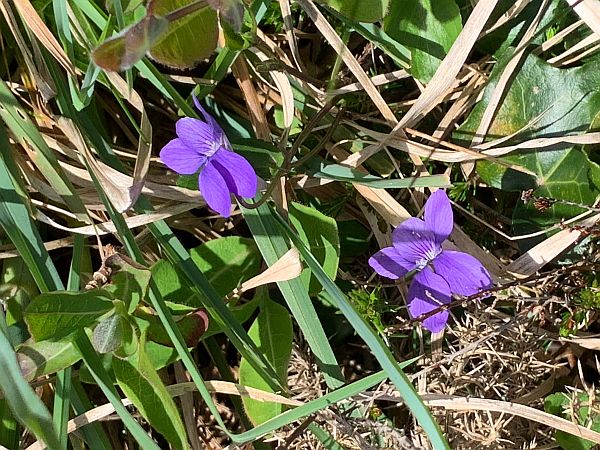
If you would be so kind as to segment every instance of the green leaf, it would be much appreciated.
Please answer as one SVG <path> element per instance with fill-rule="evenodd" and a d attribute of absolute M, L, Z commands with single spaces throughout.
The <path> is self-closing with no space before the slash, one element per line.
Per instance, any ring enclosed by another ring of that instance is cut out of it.
<path fill-rule="evenodd" d="M 207 7 L 194 12 L 170 23 L 167 30 L 151 48 L 148 56 L 160 63 L 172 67 L 181 69 L 195 67 L 201 60 L 210 56 L 215 51 L 218 35 L 217 11 Z M 191 4 L 195 0 L 151 0 L 148 4 L 148 8 L 152 8 L 154 14 L 165 15 L 180 8 Z"/>
<path fill-rule="evenodd" d="M 72 292 L 60 291 L 41 294 L 30 303 L 25 312 L 24 317 L 32 337 L 37 341 L 48 340 L 59 340 L 93 324 L 114 308 L 112 300 L 107 293 L 101 290 L 96 290 L 85 292 Z"/>
<path fill-rule="evenodd" d="M 231 143 L 235 151 L 246 158 L 251 164 L 259 176 L 268 179 L 272 177 L 283 164 L 284 160 L 284 155 L 273 145 L 264 141 L 252 139 L 244 139 L 238 143 Z"/>
<path fill-rule="evenodd" d="M 426 84 L 430 81 L 443 59 L 462 30 L 462 21 L 459 8 L 454 0 L 397 0 L 392 2 L 390 12 L 384 23 L 384 31 L 398 42 L 411 50 L 411 74 L 420 81 Z"/>
<path fill-rule="evenodd" d="M 35 342 L 31 339 L 17 348 L 17 359 L 23 376 L 28 382 L 41 376 L 51 374 L 63 369 L 71 366 L 81 359 L 81 355 L 77 351 L 71 341 L 46 341 Z"/>
<path fill-rule="evenodd" d="M 298 325 L 316 358 L 318 365 L 324 376 L 324 380 L 329 388 L 334 389 L 343 385 L 345 381 L 338 364 L 335 355 L 307 290 L 299 278 L 276 283 Z M 265 260 L 270 267 L 290 249 L 288 241 L 282 234 L 274 217 L 268 205 L 264 204 L 257 209 L 242 209 L 244 217 Z"/>
<path fill-rule="evenodd" d="M 236 236 L 230 236 L 212 240 L 190 251 L 191 258 L 205 275 L 219 294 L 225 296 L 245 281 L 258 274 L 261 262 L 261 256 L 253 240 Z"/>
<path fill-rule="evenodd" d="M 95 350 L 101 353 L 108 353 L 116 350 L 122 345 L 124 341 L 130 342 L 132 337 L 128 337 L 133 331 L 129 322 L 124 317 L 119 314 L 114 314 L 100 321 L 93 331 L 92 338 L 92 344 Z"/>
<path fill-rule="evenodd" d="M 174 319 L 188 347 L 195 346 L 208 329 L 209 323 L 208 315 L 204 309 L 199 309 L 182 316 L 175 316 Z M 136 313 L 136 319 L 139 323 L 144 322 L 142 326 L 147 327 L 147 339 L 165 346 L 171 346 L 173 345 L 157 315 L 146 310 L 138 310 Z"/>
<path fill-rule="evenodd" d="M 165 18 L 152 15 L 147 15 L 137 23 L 125 29 L 115 36 L 108 39 L 95 49 L 92 54 L 92 59 L 97 66 L 105 70 L 112 71 L 123 71 L 132 68 L 139 60 L 143 58 L 153 44 L 166 32 L 169 27 L 169 23 Z"/>
<path fill-rule="evenodd" d="M 577 395 L 577 401 L 580 407 L 572 404 L 571 397 L 561 391 L 547 396 L 544 401 L 544 410 L 549 413 L 569 420 L 576 421 L 579 425 L 586 426 L 588 422 L 589 410 L 589 406 L 582 405 L 589 405 L 589 397 L 587 393 L 582 392 Z M 555 436 L 556 442 L 565 450 L 589 450 L 595 446 L 594 442 L 582 438 L 556 429 Z M 600 415 L 593 413 L 595 415 L 590 428 L 595 431 L 600 431 Z M 572 417 L 571 411 L 575 411 L 575 417 Z"/>
<path fill-rule="evenodd" d="M 14 350 L 4 334 L 0 331 L 0 374 L 0 388 L 15 417 L 40 439 L 44 441 L 51 450 L 60 448 L 59 440 L 54 428 L 51 416 L 44 404 L 22 376 Z"/>
<path fill-rule="evenodd" d="M 183 450 L 188 448 L 186 432 L 178 410 L 172 398 L 169 394 L 145 352 L 142 344 L 138 351 L 126 359 L 113 358 L 112 366 L 119 385 L 123 391 L 153 428 L 160 432 L 174 448 Z"/>
<path fill-rule="evenodd" d="M 319 262 L 327 274 L 331 279 L 335 279 L 336 277 L 340 251 L 340 246 L 336 220 L 326 216 L 317 210 L 297 203 L 290 204 L 290 220 L 298 232 L 300 239 L 309 247 L 311 252 Z M 310 294 L 313 295 L 317 294 L 322 288 L 320 284 L 315 277 L 311 276 L 310 269 L 305 268 L 301 275 L 302 282 L 307 287 Z"/>
<path fill-rule="evenodd" d="M 209 241 L 190 251 L 191 259 L 206 276 L 220 296 L 225 296 L 245 281 L 258 274 L 261 261 L 260 254 L 253 240 L 236 236 L 230 236 Z M 165 300 L 176 305 L 184 305 L 180 312 L 188 312 L 202 306 L 202 302 L 192 290 L 181 273 L 168 261 L 160 260 L 152 266 L 151 271 L 158 289 Z"/>
<path fill-rule="evenodd" d="M 287 377 L 287 371 L 292 348 L 293 332 L 291 319 L 287 309 L 266 297 L 262 297 L 260 312 L 249 330 L 249 335 L 273 366 L 283 386 Z M 283 405 L 269 402 L 263 402 L 243 397 L 243 402 L 248 416 L 255 425 L 263 423 L 283 412 Z M 269 386 L 268 382 L 263 379 L 243 357 L 239 369 L 240 385 L 257 388 L 269 392 L 274 392 Z"/>
<path fill-rule="evenodd" d="M 111 284 L 104 288 L 111 293 L 114 298 L 123 301 L 130 313 L 136 308 L 140 301 L 142 301 L 146 295 L 152 273 L 149 269 L 139 264 L 127 257 L 118 253 L 108 257 L 105 262 L 105 265 L 112 270 L 111 279 Z"/>
<path fill-rule="evenodd" d="M 490 140 L 522 131 L 505 145 L 535 138 L 579 134 L 586 131 L 600 110 L 600 76 L 594 63 L 571 69 L 560 69 L 553 67 L 534 55 L 528 55 L 507 90 L 488 132 Z M 590 162 L 586 154 L 580 149 L 567 143 L 547 148 L 518 151 L 501 159 L 510 163 L 517 164 L 533 172 L 535 176 L 527 175 L 492 162 L 484 161 L 477 162 L 477 173 L 488 185 L 502 190 L 515 191 L 534 189 L 533 195 L 549 197 L 589 205 L 593 204 L 599 192 L 593 181 L 599 175 L 598 166 Z M 531 206 L 520 203 L 516 207 L 513 217 L 516 232 L 520 234 L 540 229 L 582 212 L 580 208 L 558 204 L 542 213 Z M 469 142 L 476 131 L 507 61 L 501 60 L 492 72 L 483 98 L 476 106 L 455 136 L 465 142 Z"/>
<path fill-rule="evenodd" d="M 388 12 L 390 0 L 321 0 L 320 3 L 326 4 L 346 17 L 363 22 L 375 22 L 383 18 Z"/>

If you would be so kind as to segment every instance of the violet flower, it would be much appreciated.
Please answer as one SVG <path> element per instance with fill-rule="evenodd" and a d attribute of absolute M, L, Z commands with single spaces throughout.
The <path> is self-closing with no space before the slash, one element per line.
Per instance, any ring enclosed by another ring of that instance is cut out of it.
<path fill-rule="evenodd" d="M 179 119 L 176 123 L 176 133 L 178 137 L 165 145 L 160 152 L 160 158 L 170 169 L 182 175 L 192 175 L 199 171 L 199 189 L 209 206 L 224 217 L 229 217 L 231 212 L 231 193 L 243 197 L 255 197 L 257 190 L 257 176 L 253 168 L 245 158 L 233 152 L 230 144 L 224 132 L 212 116 L 208 114 L 194 96 L 194 103 L 203 116 L 205 121 L 187 117 Z"/>
<path fill-rule="evenodd" d="M 410 218 L 401 223 L 392 233 L 393 246 L 385 248 L 373 255 L 369 260 L 370 265 L 378 274 L 396 280 L 410 272 L 417 271 L 408 290 L 408 308 L 410 315 L 414 318 L 438 308 L 442 305 L 450 303 L 452 294 L 470 296 L 492 285 L 491 277 L 481 263 L 471 255 L 461 252 L 442 249 L 442 244 L 449 236 L 453 227 L 453 215 L 449 199 L 444 191 L 438 190 L 430 196 L 424 207 L 424 220 L 417 218 Z M 450 313 L 446 309 L 423 320 L 423 327 L 432 332 L 439 332 L 445 327 Z"/>

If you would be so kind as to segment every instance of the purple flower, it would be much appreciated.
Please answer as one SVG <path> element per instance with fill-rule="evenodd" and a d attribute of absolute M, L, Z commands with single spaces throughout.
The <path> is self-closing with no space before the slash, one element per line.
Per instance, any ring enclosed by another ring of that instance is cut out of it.
<path fill-rule="evenodd" d="M 193 175 L 201 169 L 199 176 L 199 188 L 209 206 L 224 217 L 229 217 L 231 212 L 231 193 L 243 197 L 255 197 L 257 189 L 257 177 L 253 168 L 245 158 L 233 152 L 230 144 L 225 134 L 213 117 L 208 114 L 194 96 L 194 103 L 203 116 L 205 121 L 187 117 L 179 119 L 176 123 L 176 131 L 177 137 L 164 146 L 160 152 L 160 158 L 170 169 L 182 175 Z"/>
<path fill-rule="evenodd" d="M 444 191 L 438 190 L 430 196 L 424 207 L 424 219 L 410 218 L 399 225 L 392 234 L 393 246 L 385 248 L 373 255 L 369 260 L 370 266 L 379 274 L 388 278 L 397 279 L 413 271 L 417 271 L 408 290 L 408 308 L 410 315 L 414 318 L 438 308 L 444 304 L 450 303 L 452 294 L 470 296 L 493 285 L 488 272 L 477 259 L 466 253 L 442 249 L 442 244 L 449 236 L 453 227 L 453 215 L 449 199 Z M 431 332 L 439 332 L 444 328 L 449 316 L 448 311 L 441 311 L 424 320 L 423 326 Z"/>

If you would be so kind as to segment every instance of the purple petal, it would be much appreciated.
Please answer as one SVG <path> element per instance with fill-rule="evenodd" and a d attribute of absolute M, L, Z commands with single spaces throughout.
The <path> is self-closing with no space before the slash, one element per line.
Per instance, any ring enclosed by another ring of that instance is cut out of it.
<path fill-rule="evenodd" d="M 238 154 L 221 148 L 212 158 L 211 162 L 220 173 L 224 179 L 229 190 L 237 195 L 244 197 L 255 197 L 257 190 L 257 176 L 253 168 L 245 158 Z"/>
<path fill-rule="evenodd" d="M 448 238 L 452 231 L 453 227 L 453 214 L 450 202 L 446 193 L 442 190 L 438 190 L 432 194 L 427 201 L 424 208 L 424 220 L 427 228 L 433 232 L 436 245 L 439 246 Z"/>
<path fill-rule="evenodd" d="M 443 278 L 436 274 L 428 268 L 427 268 L 416 274 L 410 286 L 408 293 L 409 302 L 408 307 L 409 312 L 412 318 L 416 318 L 438 308 L 442 305 L 450 303 L 451 297 L 449 286 Z M 449 312 L 444 310 L 429 317 L 423 321 L 423 327 L 432 332 L 438 332 L 444 329 L 449 316 Z"/>
<path fill-rule="evenodd" d="M 208 124 L 197 119 L 187 117 L 179 119 L 176 123 L 176 129 L 177 135 L 185 145 L 193 149 L 200 154 L 207 156 L 212 156 L 219 147 L 219 135 L 215 133 L 213 128 Z"/>
<path fill-rule="evenodd" d="M 201 166 L 206 162 L 206 158 L 192 148 L 188 146 L 180 139 L 176 138 L 167 143 L 161 150 L 159 155 L 164 164 L 168 166 L 172 170 L 180 174 L 185 175 L 193 174 L 198 171 Z"/>
<path fill-rule="evenodd" d="M 219 138 L 224 136 L 227 149 L 231 149 L 229 143 L 225 136 L 225 134 L 222 129 L 213 117 L 206 110 L 200 103 L 197 98 L 193 95 L 193 100 L 196 107 L 202 114 L 206 122 L 212 129 L 215 136 Z"/>
<path fill-rule="evenodd" d="M 492 286 L 492 280 L 488 272 L 476 258 L 468 254 L 455 251 L 445 250 L 433 260 L 434 271 L 439 275 L 444 278 L 450 287 L 452 293 L 467 296 L 473 295 L 483 289 L 486 289 Z"/>
<path fill-rule="evenodd" d="M 373 255 L 368 261 L 370 266 L 380 275 L 392 279 L 397 279 L 416 268 L 415 262 L 408 261 L 393 247 L 386 247 Z"/>
<path fill-rule="evenodd" d="M 210 160 L 204 167 L 199 176 L 199 187 L 202 194 L 208 205 L 214 210 L 224 217 L 229 217 L 231 213 L 231 200 L 230 193 L 225 181 L 218 170 L 214 166 Z"/>
<path fill-rule="evenodd" d="M 409 218 L 400 224 L 393 232 L 392 236 L 393 244 L 399 254 L 403 257 L 405 261 L 410 261 L 416 264 L 426 260 L 428 261 L 434 258 L 442 249 L 436 244 L 433 233 L 427 228 L 426 224 L 423 220 L 416 218 Z"/>

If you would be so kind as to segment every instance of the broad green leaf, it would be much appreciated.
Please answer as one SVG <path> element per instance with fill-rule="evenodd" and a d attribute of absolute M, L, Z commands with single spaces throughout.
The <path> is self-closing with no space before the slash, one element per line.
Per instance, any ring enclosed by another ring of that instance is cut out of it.
<path fill-rule="evenodd" d="M 174 448 L 183 450 L 188 448 L 186 432 L 178 410 L 172 398 L 169 394 L 145 352 L 142 339 L 142 345 L 138 351 L 126 359 L 113 358 L 112 366 L 119 385 L 123 391 L 153 428 L 160 432 Z"/>
<path fill-rule="evenodd" d="M 175 316 L 174 319 L 188 347 L 192 347 L 196 345 L 200 339 L 208 329 L 209 320 L 205 310 L 199 309 L 182 316 Z M 162 345 L 169 346 L 173 345 L 162 325 L 158 316 L 145 310 L 139 310 L 136 314 L 136 320 L 145 322 L 143 326 L 147 326 L 147 339 Z"/>
<path fill-rule="evenodd" d="M 5 399 L 8 403 L 15 417 L 40 439 L 44 441 L 51 450 L 60 448 L 58 437 L 54 429 L 52 419 L 45 405 L 23 377 L 14 351 L 11 345 L 4 334 L 0 332 L 0 385 L 0 389 Z"/>
<path fill-rule="evenodd" d="M 84 292 L 72 292 L 60 291 L 41 294 L 31 302 L 24 313 L 24 317 L 30 332 L 35 341 L 50 340 L 58 340 L 93 324 L 114 308 L 113 302 L 107 293 L 101 290 L 95 290 Z"/>
<path fill-rule="evenodd" d="M 383 18 L 388 12 L 390 0 L 321 0 L 320 2 L 328 5 L 348 18 L 363 22 L 375 22 Z"/>
<path fill-rule="evenodd" d="M 169 27 L 169 23 L 165 18 L 152 15 L 147 15 L 137 23 L 131 26 L 105 41 L 93 51 L 92 58 L 95 64 L 105 70 L 112 71 L 123 71 L 132 68 L 146 54 L 153 44 L 157 42 L 160 37 L 163 36 Z"/>
<path fill-rule="evenodd" d="M 243 282 L 258 274 L 261 262 L 261 256 L 253 240 L 236 236 L 229 236 L 209 241 L 202 245 L 190 251 L 191 258 L 205 275 L 219 294 L 223 296 L 228 294 Z"/>
<path fill-rule="evenodd" d="M 59 341 L 53 341 L 45 340 L 37 343 L 30 339 L 17 349 L 17 359 L 23 376 L 28 382 L 41 376 L 51 374 L 63 369 L 71 366 L 82 358 L 75 348 L 72 342 L 67 340 Z"/>
<path fill-rule="evenodd" d="M 340 251 L 340 245 L 336 221 L 333 218 L 326 216 L 317 210 L 297 203 L 290 204 L 290 220 L 296 229 L 303 242 L 310 248 L 311 252 L 320 263 L 327 274 L 331 279 L 335 279 L 336 277 Z M 310 269 L 305 268 L 300 276 L 303 283 L 308 289 L 311 295 L 318 293 L 322 288 L 319 282 L 311 274 Z"/>
<path fill-rule="evenodd" d="M 431 80 L 441 62 L 462 30 L 462 21 L 459 8 L 454 0 L 397 0 L 392 2 L 389 14 L 384 23 L 384 28 L 387 34 L 404 46 L 411 50 L 411 74 L 420 81 L 426 84 Z"/>
<path fill-rule="evenodd" d="M 282 165 L 284 161 L 284 154 L 273 145 L 264 141 L 253 139 L 244 139 L 237 143 L 232 144 L 235 151 L 246 158 L 251 164 L 259 176 L 268 179 L 272 177 Z"/>
<path fill-rule="evenodd" d="M 266 297 L 262 297 L 260 311 L 256 319 L 250 328 L 249 335 L 266 357 L 272 364 L 280 378 L 281 383 L 285 385 L 289 360 L 291 355 L 293 335 L 292 322 L 287 309 Z M 280 404 L 259 401 L 243 397 L 243 402 L 248 416 L 255 425 L 263 423 L 280 414 L 284 407 Z M 269 385 L 252 367 L 243 357 L 239 369 L 239 377 L 241 385 L 260 389 L 269 392 L 273 392 Z"/>
<path fill-rule="evenodd" d="M 600 74 L 592 63 L 574 69 L 561 69 L 553 67 L 534 55 L 529 55 L 519 69 L 505 93 L 504 99 L 496 114 L 488 133 L 490 140 L 522 131 L 504 145 L 536 138 L 579 134 L 585 132 L 600 111 Z M 488 185 L 502 190 L 515 191 L 534 189 L 533 195 L 592 205 L 600 191 L 593 181 L 599 176 L 598 166 L 590 162 L 586 154 L 581 149 L 568 144 L 546 148 L 518 151 L 501 159 L 517 164 L 535 173 L 535 177 L 518 172 L 493 162 L 481 161 L 477 163 L 477 173 Z M 513 220 L 517 234 L 540 229 L 582 212 L 580 208 L 558 204 L 542 213 L 531 206 L 519 203 L 514 211 Z M 475 107 L 455 137 L 466 142 L 471 140 L 479 125 L 481 118 L 506 63 L 506 58 L 496 66 L 491 75 L 483 98 Z"/>
<path fill-rule="evenodd" d="M 149 269 L 139 264 L 127 257 L 118 253 L 108 257 L 104 264 L 112 270 L 111 280 L 111 284 L 104 288 L 113 294 L 115 299 L 123 301 L 130 313 L 136 308 L 140 301 L 142 301 L 146 295 L 152 273 Z"/>
<path fill-rule="evenodd" d="M 151 48 L 149 52 L 150 57 L 160 63 L 168 66 L 182 69 L 195 67 L 201 60 L 210 56 L 215 51 L 218 35 L 218 25 L 217 14 L 214 9 L 206 7 L 170 23 L 167 30 Z M 151 0 L 148 5 L 156 15 L 164 15 L 194 2 L 194 0 Z"/>
<path fill-rule="evenodd" d="M 93 331 L 92 338 L 92 344 L 96 351 L 100 353 L 107 353 L 112 352 L 118 349 L 125 343 L 132 341 L 131 334 L 134 332 L 128 320 L 120 314 L 114 314 L 100 321 Z"/>
<path fill-rule="evenodd" d="M 228 236 L 209 241 L 190 251 L 191 258 L 196 265 L 206 276 L 220 296 L 224 296 L 228 294 L 243 282 L 258 274 L 260 268 L 261 258 L 254 242 L 250 239 L 233 236 Z M 203 304 L 184 280 L 184 276 L 169 262 L 161 260 L 152 266 L 151 271 L 158 288 L 165 300 L 177 305 L 183 305 L 187 308 L 181 308 L 181 312 L 187 312 L 199 308 Z"/>

